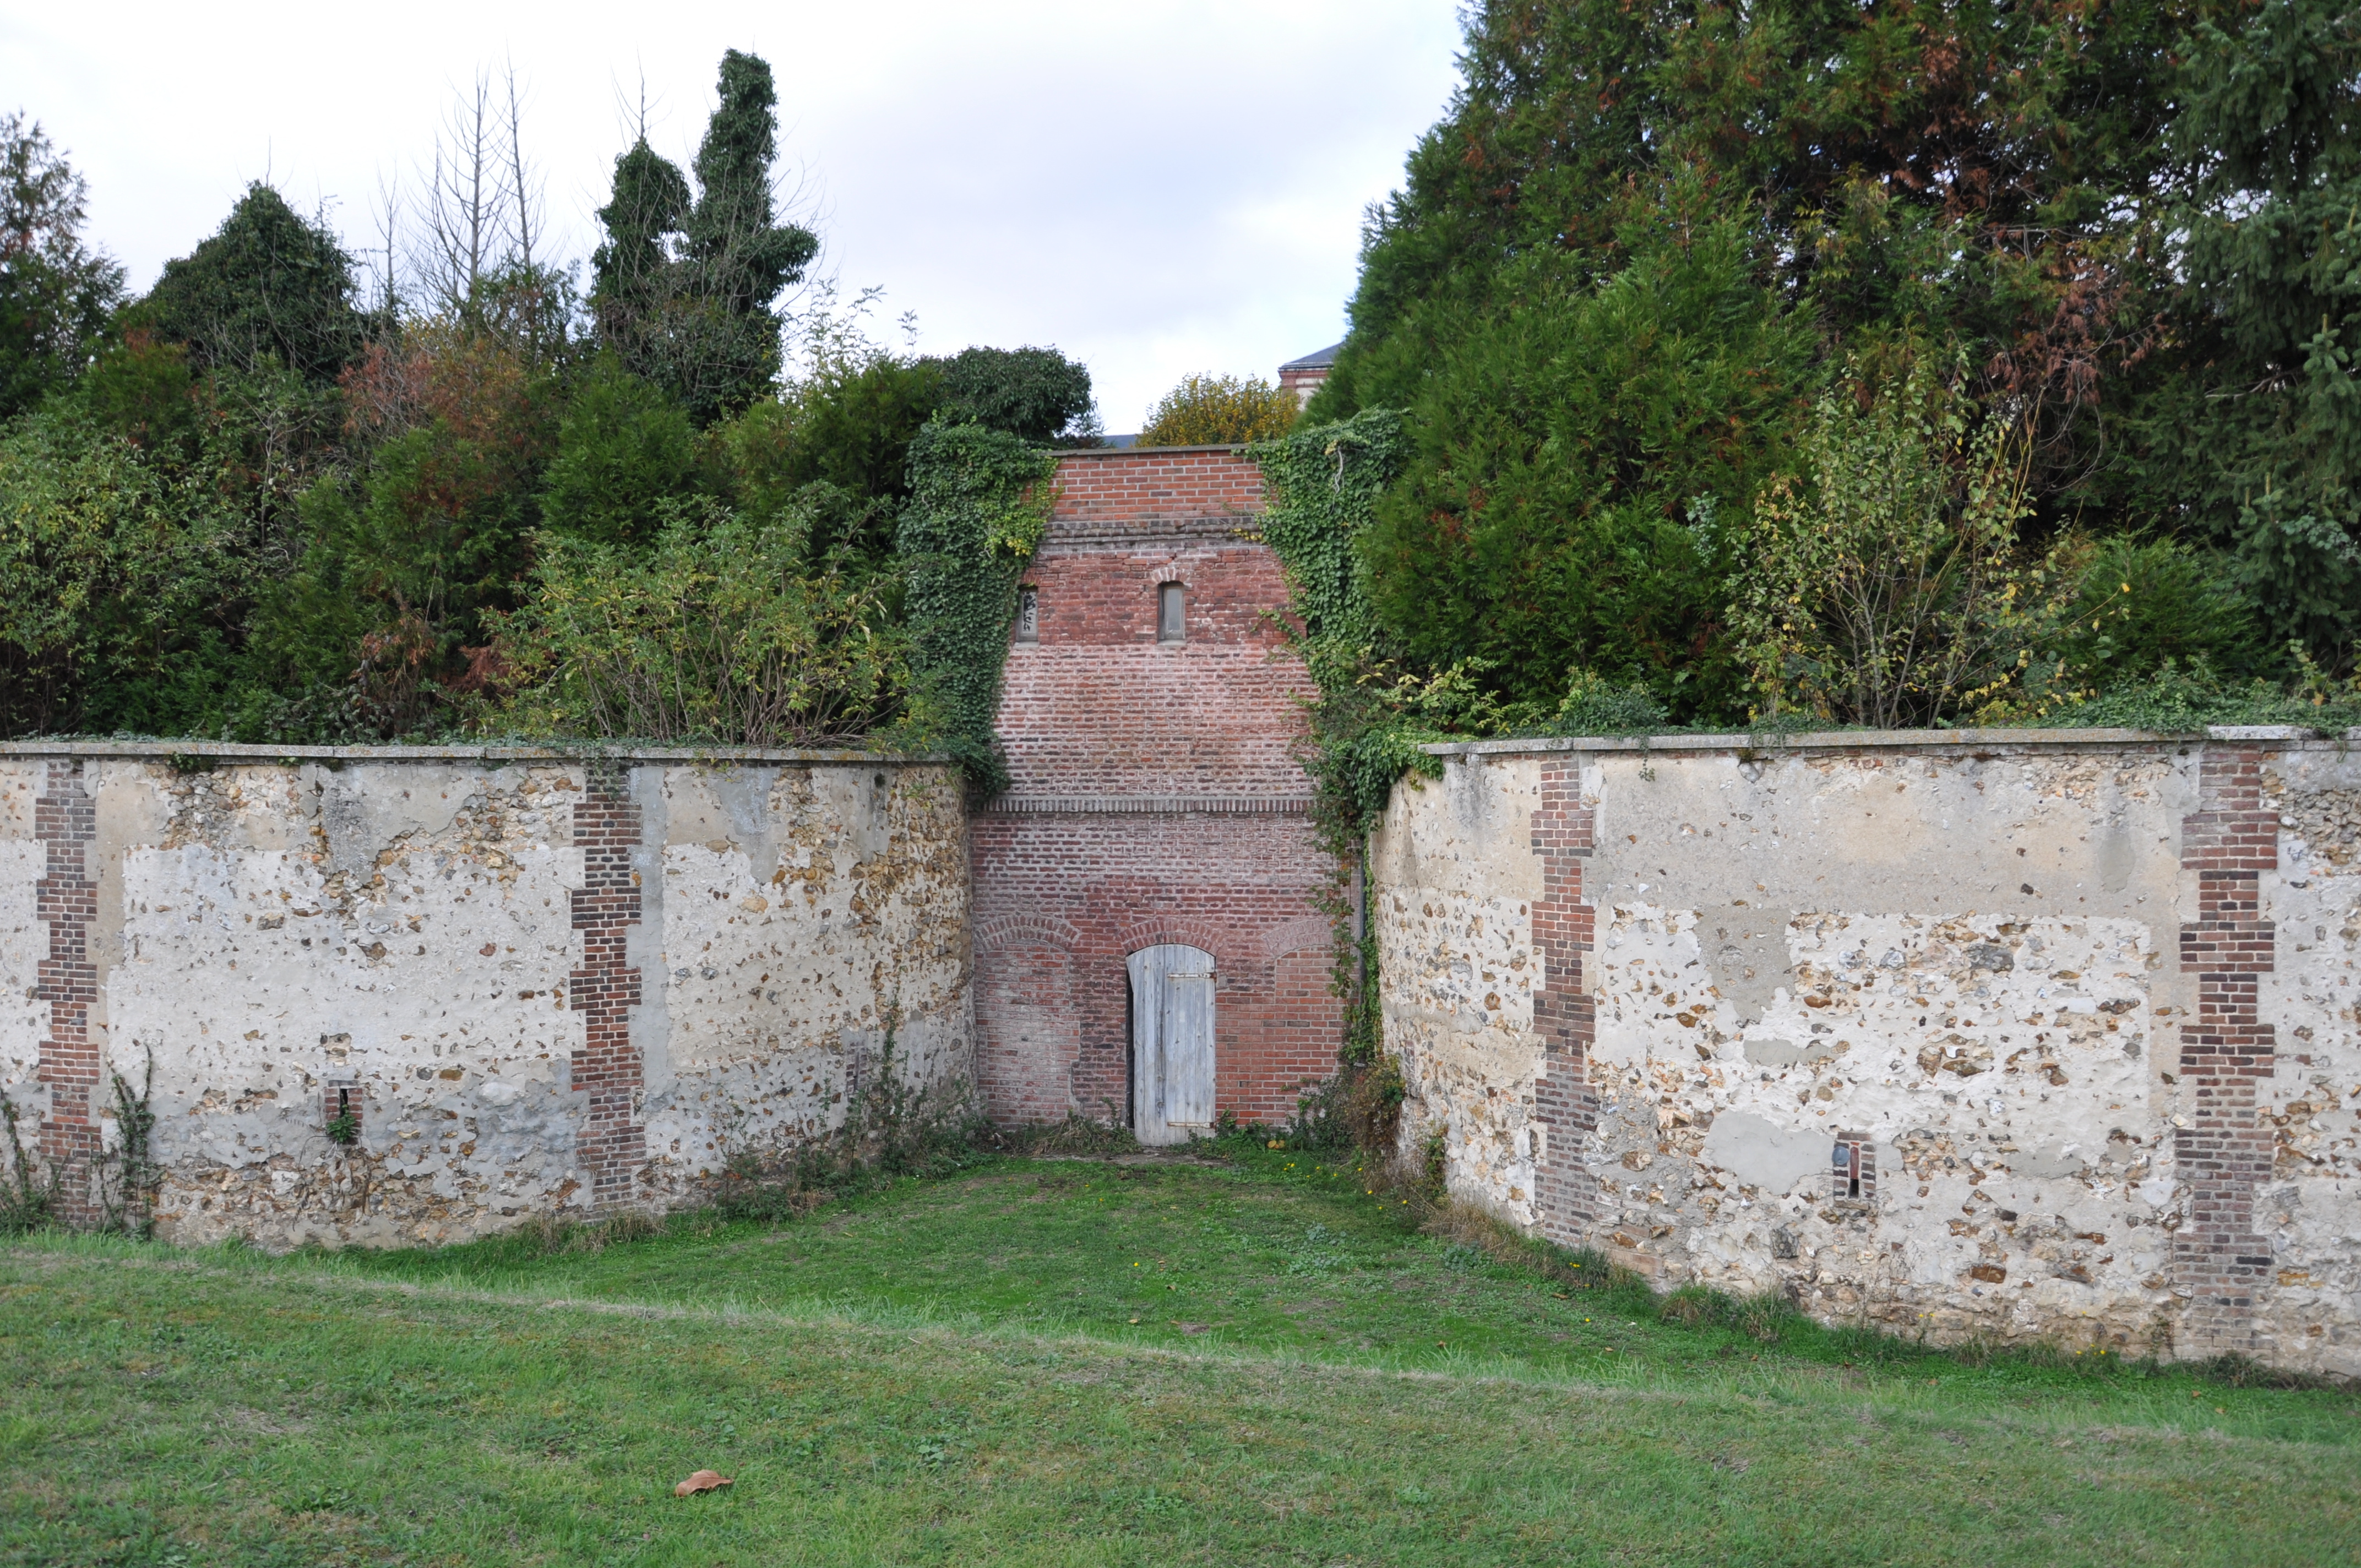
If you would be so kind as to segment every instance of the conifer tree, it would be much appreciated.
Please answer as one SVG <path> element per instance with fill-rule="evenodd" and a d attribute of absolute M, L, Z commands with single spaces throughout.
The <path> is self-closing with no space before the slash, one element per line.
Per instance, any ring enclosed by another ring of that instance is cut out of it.
<path fill-rule="evenodd" d="M 328 382 L 358 356 L 368 334 L 368 320 L 354 302 L 358 293 L 352 261 L 333 231 L 295 213 L 275 188 L 254 181 L 218 230 L 186 258 L 168 261 L 155 288 L 135 313 L 135 324 L 147 326 L 166 341 L 185 343 L 198 367 L 253 370 L 267 356 L 312 381 Z"/>
<path fill-rule="evenodd" d="M 123 268 L 105 253 L 85 247 L 82 237 L 87 195 L 86 182 L 56 150 L 38 126 L 19 114 L 0 117 L 0 420 L 28 408 L 75 374 L 123 291 Z"/>
<path fill-rule="evenodd" d="M 777 220 L 772 169 L 776 154 L 776 93 L 769 65 L 757 57 L 730 49 L 721 62 L 718 102 L 694 164 L 698 189 L 693 204 L 681 170 L 640 139 L 618 159 L 612 198 L 598 213 L 609 237 L 595 257 L 593 306 L 603 337 L 631 369 L 671 392 L 701 425 L 744 407 L 774 384 L 781 363 L 779 294 L 800 278 L 818 249 L 811 231 Z"/>
<path fill-rule="evenodd" d="M 2190 58 L 2188 107 L 2174 134 L 2191 199 L 2182 216 L 2190 291 L 2179 313 L 2185 371 L 2163 385 L 2152 427 L 2162 450 L 2144 477 L 2168 506 L 2232 549 L 2271 630 L 2332 657 L 2361 630 L 2361 15 L 2323 0 L 2268 0 L 2199 29 Z"/>

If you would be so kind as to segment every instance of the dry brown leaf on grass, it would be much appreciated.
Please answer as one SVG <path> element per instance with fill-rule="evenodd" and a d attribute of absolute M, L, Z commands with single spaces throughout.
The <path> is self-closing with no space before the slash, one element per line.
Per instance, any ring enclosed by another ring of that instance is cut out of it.
<path fill-rule="evenodd" d="M 730 1478 L 727 1478 L 709 1469 L 697 1471 L 675 1486 L 675 1497 L 683 1497 L 729 1486 L 733 1484 Z"/>

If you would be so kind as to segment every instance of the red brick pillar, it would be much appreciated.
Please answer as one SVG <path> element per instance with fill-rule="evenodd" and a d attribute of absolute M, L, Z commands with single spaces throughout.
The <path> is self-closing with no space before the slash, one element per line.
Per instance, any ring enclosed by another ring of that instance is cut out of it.
<path fill-rule="evenodd" d="M 1542 1144 L 1536 1154 L 1536 1204 L 1543 1234 L 1564 1245 L 1587 1245 L 1597 1214 L 1597 1184 L 1583 1161 L 1597 1124 L 1598 1098 L 1587 1080 L 1587 1056 L 1595 1039 L 1595 1014 L 1583 956 L 1593 948 L 1594 910 L 1584 902 L 1584 869 L 1594 847 L 1595 813 L 1582 799 L 1579 757 L 1564 753 L 1543 763 L 1540 806 L 1531 817 L 1532 851 L 1542 861 L 1543 893 L 1532 908 L 1533 941 L 1542 959 L 1543 986 L 1534 998 L 1534 1023 L 1546 1048 L 1543 1073 L 1536 1088 L 1536 1119 Z"/>
<path fill-rule="evenodd" d="M 572 1059 L 572 1088 L 587 1095 L 583 1125 L 577 1141 L 577 1163 L 589 1182 L 594 1209 L 606 1209 L 626 1203 L 645 1161 L 645 1136 L 642 1115 L 642 1068 L 641 1055 L 631 1037 L 630 1011 L 641 999 L 641 973 L 627 963 L 628 929 L 641 919 L 642 901 L 633 852 L 642 842 L 641 808 L 630 798 L 628 770 L 591 768 L 573 813 L 574 842 L 584 853 L 584 886 L 572 894 L 572 927 L 583 935 L 583 965 L 570 974 L 570 1007 L 586 1014 L 584 1045 Z"/>
<path fill-rule="evenodd" d="M 49 926 L 49 953 L 38 968 L 38 997 L 49 1004 L 49 1025 L 39 1048 L 38 1080 L 48 1089 L 49 1107 L 38 1126 L 38 1153 L 61 1177 L 59 1218 L 69 1223 L 90 1223 L 98 1217 L 93 1185 L 102 1141 L 93 1103 L 101 1079 L 100 1051 L 92 1031 L 91 1010 L 96 999 L 96 968 L 89 948 L 89 930 L 96 913 L 95 869 L 87 860 L 95 834 L 95 806 L 82 762 L 49 762 L 44 792 L 36 801 L 35 834 L 47 849 L 46 872 L 37 888 L 37 916 Z"/>
<path fill-rule="evenodd" d="M 2182 1028 L 2179 1069 L 2190 1109 L 2174 1139 L 2177 1170 L 2191 1190 L 2191 1212 L 2173 1241 L 2172 1274 L 2175 1286 L 2186 1292 L 2178 1349 L 2190 1355 L 2257 1350 L 2257 1306 L 2271 1280 L 2273 1259 L 2268 1241 L 2255 1232 L 2257 1191 L 2270 1177 L 2274 1140 L 2257 1108 L 2257 1085 L 2275 1069 L 2275 1027 L 2258 1017 L 2258 977 L 2274 969 L 2276 927 L 2259 917 L 2258 875 L 2277 868 L 2278 815 L 2261 807 L 2263 751 L 2247 747 L 2207 746 L 2201 759 L 2199 810 L 2182 820 L 2182 870 L 2196 874 L 2199 918 L 2180 927 L 2180 967 L 2198 980 L 2197 1019 Z"/>

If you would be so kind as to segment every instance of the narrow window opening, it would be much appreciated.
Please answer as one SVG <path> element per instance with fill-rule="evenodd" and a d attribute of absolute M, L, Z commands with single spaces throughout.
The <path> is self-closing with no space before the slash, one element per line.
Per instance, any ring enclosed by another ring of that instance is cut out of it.
<path fill-rule="evenodd" d="M 1839 1198 L 1857 1200 L 1874 1200 L 1876 1188 L 1873 1148 L 1865 1135 L 1852 1135 L 1837 1141 L 1833 1150 L 1834 1193 Z"/>
<path fill-rule="evenodd" d="M 1185 640 L 1185 591 L 1181 584 L 1174 582 L 1161 585 L 1159 597 L 1159 641 L 1178 642 Z"/>
<path fill-rule="evenodd" d="M 1038 591 L 1035 587 L 1020 587 L 1016 638 L 1018 642 L 1036 642 L 1039 641 L 1038 628 Z"/>

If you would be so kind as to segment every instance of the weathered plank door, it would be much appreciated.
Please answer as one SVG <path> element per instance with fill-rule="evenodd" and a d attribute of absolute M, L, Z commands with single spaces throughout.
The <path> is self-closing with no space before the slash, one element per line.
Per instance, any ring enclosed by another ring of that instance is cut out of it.
<path fill-rule="evenodd" d="M 1132 995 L 1134 1131 L 1143 1145 L 1184 1143 L 1191 1135 L 1210 1135 L 1214 1118 L 1214 968 L 1212 954 L 1190 946 L 1169 944 L 1141 949 L 1128 959 Z"/>

